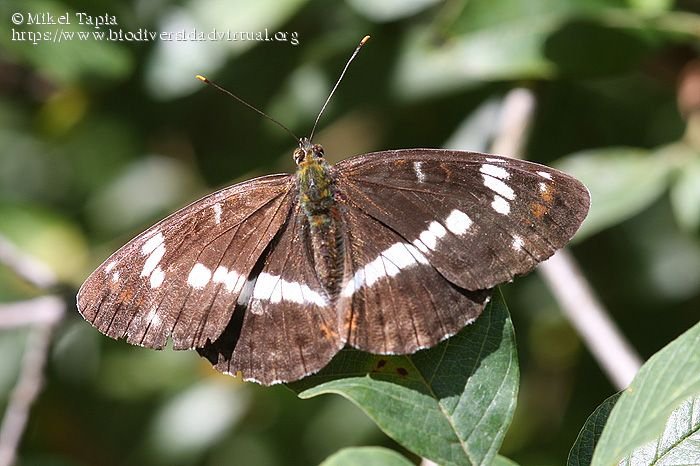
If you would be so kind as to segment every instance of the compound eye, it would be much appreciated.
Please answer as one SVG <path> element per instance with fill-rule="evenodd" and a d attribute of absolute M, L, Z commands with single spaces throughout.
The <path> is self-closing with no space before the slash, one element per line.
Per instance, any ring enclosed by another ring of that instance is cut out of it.
<path fill-rule="evenodd" d="M 319 157 L 324 157 L 324 150 L 322 146 L 318 144 L 314 144 L 312 148 L 313 153 Z"/>
<path fill-rule="evenodd" d="M 304 160 L 305 156 L 305 155 L 304 151 L 298 148 L 294 150 L 293 157 L 294 161 L 298 164 L 302 162 Z"/>

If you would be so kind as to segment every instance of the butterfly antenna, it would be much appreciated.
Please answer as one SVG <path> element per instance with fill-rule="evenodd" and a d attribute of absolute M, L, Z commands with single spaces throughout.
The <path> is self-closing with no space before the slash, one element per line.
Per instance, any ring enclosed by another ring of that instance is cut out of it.
<path fill-rule="evenodd" d="M 308 140 L 312 140 L 314 133 L 321 116 L 332 97 L 335 91 L 342 80 L 350 64 L 358 54 L 360 50 L 371 37 L 367 34 L 360 42 L 351 56 L 348 60 L 340 76 L 334 86 L 325 102 L 320 111 L 317 117 Z"/>
<path fill-rule="evenodd" d="M 213 87 L 219 91 L 233 98 L 250 109 L 254 111 L 273 122 L 286 131 L 294 138 L 296 142 L 300 142 L 300 138 L 295 135 L 291 130 L 280 122 L 265 113 L 236 95 L 214 82 L 210 80 L 206 77 L 201 75 L 196 75 L 197 79 Z"/>

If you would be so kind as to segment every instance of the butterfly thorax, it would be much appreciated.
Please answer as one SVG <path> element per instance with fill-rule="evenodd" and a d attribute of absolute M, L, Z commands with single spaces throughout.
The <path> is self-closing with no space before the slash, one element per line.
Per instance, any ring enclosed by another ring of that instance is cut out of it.
<path fill-rule="evenodd" d="M 298 166 L 296 174 L 299 200 L 302 212 L 305 216 L 308 229 L 307 239 L 310 243 L 315 269 L 318 277 L 328 295 L 333 298 L 337 295 L 342 275 L 343 253 L 341 229 L 341 219 L 335 200 L 335 186 L 330 164 L 323 157 L 323 148 L 319 145 L 313 145 L 305 138 L 293 155 Z"/>

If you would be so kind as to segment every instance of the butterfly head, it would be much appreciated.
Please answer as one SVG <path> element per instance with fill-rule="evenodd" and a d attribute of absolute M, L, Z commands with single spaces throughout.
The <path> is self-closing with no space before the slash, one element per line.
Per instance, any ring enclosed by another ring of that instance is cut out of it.
<path fill-rule="evenodd" d="M 299 140 L 299 147 L 294 151 L 293 156 L 295 163 L 299 166 L 310 163 L 317 163 L 323 160 L 324 152 L 322 145 L 312 143 L 308 138 L 303 138 Z"/>

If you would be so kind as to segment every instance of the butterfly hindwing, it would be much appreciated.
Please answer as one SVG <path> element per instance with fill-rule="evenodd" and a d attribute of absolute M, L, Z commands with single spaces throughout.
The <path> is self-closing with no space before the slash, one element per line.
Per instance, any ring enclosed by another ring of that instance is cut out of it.
<path fill-rule="evenodd" d="M 334 166 L 339 190 L 361 210 L 398 233 L 409 243 L 414 245 L 444 277 L 457 286 L 472 290 L 487 289 L 527 272 L 570 240 L 587 214 L 589 203 L 589 193 L 579 181 L 559 171 L 533 163 L 486 154 L 426 149 L 411 149 L 368 154 L 343 161 Z"/>
<path fill-rule="evenodd" d="M 293 201 L 293 176 L 277 175 L 261 178 L 230 187 L 203 198 L 173 214 L 136 237 L 106 260 L 85 282 L 78 293 L 78 307 L 83 317 L 104 333 L 115 338 L 125 338 L 131 343 L 161 349 L 171 335 L 175 349 L 195 348 L 219 337 L 231 318 L 234 306 L 255 263 L 286 220 Z"/>
<path fill-rule="evenodd" d="M 297 205 L 288 222 L 272 245 L 266 257 L 262 258 L 258 268 L 251 280 L 245 302 L 235 312 L 242 312 L 239 335 L 221 345 L 213 344 L 201 349 L 200 353 L 213 362 L 217 370 L 227 373 L 241 372 L 245 380 L 253 380 L 266 385 L 299 379 L 324 367 L 345 343 L 345 338 L 339 331 L 339 316 L 335 309 L 335 304 L 322 287 L 311 260 L 312 253 L 306 235 L 308 230 L 306 218 Z"/>
<path fill-rule="evenodd" d="M 351 264 L 351 273 L 347 275 L 339 296 L 339 309 L 345 309 L 346 330 L 348 343 L 355 348 L 378 354 L 408 354 L 434 345 L 445 338 L 452 335 L 477 318 L 488 300 L 489 290 L 472 292 L 456 287 L 439 274 L 420 250 L 385 225 L 346 201 L 344 211 L 347 233 L 345 244 L 346 258 Z"/>

